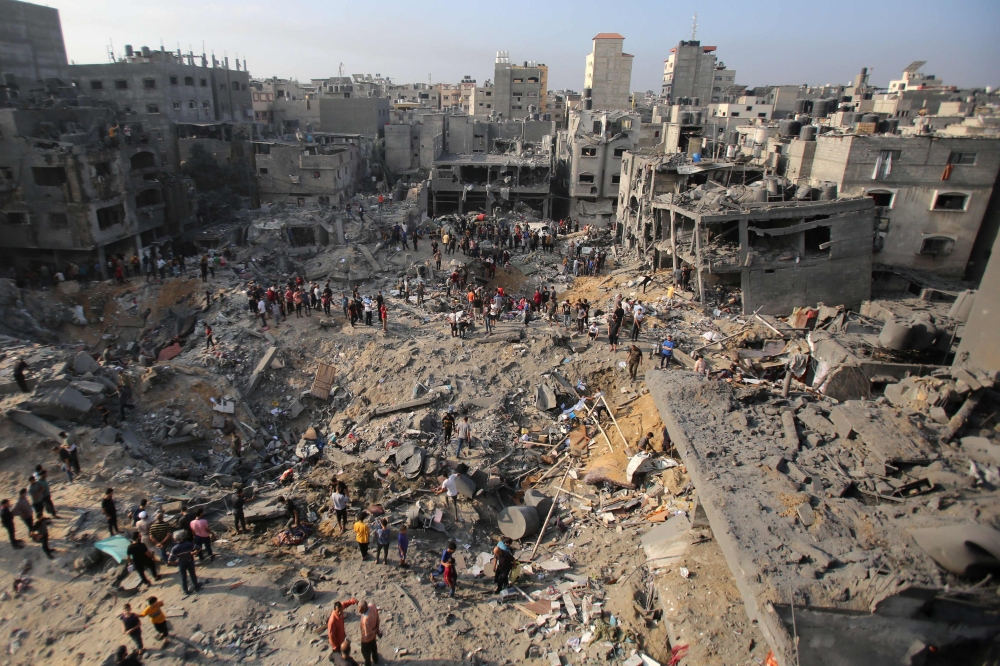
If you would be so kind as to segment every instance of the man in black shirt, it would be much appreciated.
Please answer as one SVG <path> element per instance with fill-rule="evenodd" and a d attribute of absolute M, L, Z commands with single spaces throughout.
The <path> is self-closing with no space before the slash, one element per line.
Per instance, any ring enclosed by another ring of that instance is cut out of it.
<path fill-rule="evenodd" d="M 156 581 L 161 579 L 155 560 L 150 555 L 148 548 L 142 541 L 142 536 L 140 532 L 136 531 L 132 538 L 132 542 L 127 548 L 126 552 L 128 561 L 133 565 L 140 578 L 147 586 L 151 584 L 144 573 L 148 570 L 152 572 Z"/>
<path fill-rule="evenodd" d="M 0 521 L 8 533 L 12 547 L 17 548 L 23 547 L 23 541 L 15 537 L 15 530 L 14 515 L 11 509 L 11 504 L 9 499 L 3 499 L 0 505 Z"/>
<path fill-rule="evenodd" d="M 101 503 L 102 512 L 106 518 L 110 534 L 113 536 L 118 534 L 117 511 L 113 495 L 113 488 L 107 488 L 105 495 Z"/>
<path fill-rule="evenodd" d="M 299 526 L 300 522 L 300 515 L 299 510 L 293 501 L 289 498 L 279 497 L 278 502 L 284 505 L 288 519 L 288 520 L 285 526 L 286 529 Z"/>
<path fill-rule="evenodd" d="M 233 505 L 234 523 L 237 533 L 241 533 L 248 530 L 244 512 L 246 501 L 246 499 L 243 494 L 243 489 L 239 488 L 236 492 Z"/>
<path fill-rule="evenodd" d="M 28 368 L 28 364 L 23 359 L 19 359 L 14 369 L 14 377 L 17 384 L 22 392 L 30 392 L 25 378 L 24 373 Z"/>
<path fill-rule="evenodd" d="M 196 519 L 196 512 L 192 509 L 185 509 L 185 512 L 179 521 L 179 527 L 185 531 L 188 540 L 193 540 L 193 535 L 190 526 L 191 522 Z"/>

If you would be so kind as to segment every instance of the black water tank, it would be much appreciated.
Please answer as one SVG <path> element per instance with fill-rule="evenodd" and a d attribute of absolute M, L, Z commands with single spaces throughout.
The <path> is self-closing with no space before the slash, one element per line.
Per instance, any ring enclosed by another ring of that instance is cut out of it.
<path fill-rule="evenodd" d="M 816 126 L 812 125 L 805 125 L 800 128 L 799 139 L 803 141 L 815 141 L 816 135 Z"/>

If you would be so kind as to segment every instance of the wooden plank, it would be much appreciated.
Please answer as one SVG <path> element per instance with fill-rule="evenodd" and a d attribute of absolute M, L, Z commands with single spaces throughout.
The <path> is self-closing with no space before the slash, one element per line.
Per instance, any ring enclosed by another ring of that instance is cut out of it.
<path fill-rule="evenodd" d="M 336 376 L 336 372 L 334 366 L 323 362 L 319 362 L 313 383 L 310 390 L 310 394 L 317 399 L 326 400 L 329 398 L 329 394 Z"/>

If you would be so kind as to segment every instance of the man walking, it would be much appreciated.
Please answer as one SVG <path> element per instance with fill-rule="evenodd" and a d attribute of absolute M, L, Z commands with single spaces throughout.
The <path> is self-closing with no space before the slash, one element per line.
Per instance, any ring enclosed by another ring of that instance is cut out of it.
<path fill-rule="evenodd" d="M 509 587 L 509 577 L 513 567 L 514 561 L 514 556 L 512 550 L 512 546 L 513 540 L 509 537 L 504 536 L 498 543 L 493 552 L 495 563 L 495 571 L 494 582 L 496 586 L 495 594 L 498 594 Z"/>
<path fill-rule="evenodd" d="M 126 553 L 128 563 L 133 565 L 142 582 L 148 586 L 152 585 L 144 573 L 149 570 L 157 581 L 161 579 L 156 563 L 147 547 L 142 541 L 142 534 L 137 530 L 132 538 L 132 541 L 127 548 Z"/>
<path fill-rule="evenodd" d="M 233 511 L 235 528 L 238 534 L 247 531 L 247 524 L 244 511 L 245 511 L 246 498 L 244 496 L 242 488 L 238 488 L 234 500 Z"/>
<path fill-rule="evenodd" d="M 368 557 L 368 550 L 370 538 L 370 530 L 368 526 L 364 521 L 366 514 L 364 511 L 360 511 L 353 526 L 356 539 L 363 561 L 367 561 Z"/>
<path fill-rule="evenodd" d="M 634 344 L 632 344 L 629 349 L 627 359 L 628 370 L 631 380 L 635 381 L 638 367 L 641 365 L 642 359 L 642 353 L 638 346 Z"/>
<path fill-rule="evenodd" d="M 206 322 L 205 326 L 205 330 L 206 344 L 205 349 L 208 350 L 210 346 L 214 349 L 216 347 L 216 343 L 213 338 L 213 330 L 210 324 Z"/>
<path fill-rule="evenodd" d="M 195 566 L 194 555 L 196 548 L 194 544 L 188 540 L 187 531 L 183 530 L 178 530 L 173 533 L 173 540 L 176 542 L 170 552 L 167 563 L 177 566 L 181 579 L 182 588 L 186 597 L 190 592 L 187 578 L 190 576 L 194 591 L 200 591 L 202 587 L 197 578 Z"/>
<path fill-rule="evenodd" d="M 108 487 L 101 503 L 102 512 L 106 519 L 111 537 L 117 535 L 119 531 L 118 527 L 117 510 L 113 496 L 113 489 Z"/>
<path fill-rule="evenodd" d="M 23 541 L 16 538 L 15 530 L 14 515 L 11 509 L 11 504 L 10 500 L 5 498 L 0 503 L 0 521 L 8 533 L 11 544 L 13 548 L 23 548 Z"/>
<path fill-rule="evenodd" d="M 12 511 L 13 515 L 21 518 L 29 532 L 33 529 L 34 518 L 31 504 L 28 499 L 28 493 L 27 489 L 20 489 L 18 501 L 13 506 Z"/>
<path fill-rule="evenodd" d="M 331 503 L 334 510 L 337 522 L 340 528 L 340 533 L 346 532 L 347 520 L 347 509 L 350 501 L 347 495 L 347 490 L 346 485 L 342 482 L 338 482 L 333 493 L 331 495 Z"/>
<path fill-rule="evenodd" d="M 459 521 L 458 496 L 457 480 L 459 475 L 455 472 L 442 482 L 439 488 L 434 491 L 437 494 L 447 493 L 447 503 L 452 505 L 454 509 L 455 521 Z"/>
<path fill-rule="evenodd" d="M 211 541 L 215 534 L 210 529 L 207 521 L 204 517 L 204 510 L 200 508 L 196 511 L 195 518 L 190 524 L 190 528 L 193 535 L 199 561 L 203 561 L 206 551 L 211 561 L 215 561 L 215 556 L 212 550 Z"/>
<path fill-rule="evenodd" d="M 660 349 L 660 356 L 659 369 L 664 369 L 668 368 L 671 361 L 675 344 L 671 335 L 667 335 L 666 339 L 661 342 Z"/>
<path fill-rule="evenodd" d="M 382 636 L 378 611 L 374 604 L 370 604 L 366 601 L 361 601 L 358 607 L 358 611 L 361 616 L 360 620 L 361 638 L 361 650 L 365 666 L 371 666 L 379 662 L 377 646 L 377 639 Z"/>
<path fill-rule="evenodd" d="M 457 432 L 458 436 L 458 441 L 456 451 L 456 457 L 460 456 L 463 445 L 468 447 L 471 446 L 471 440 L 472 430 L 468 416 L 464 416 L 462 422 L 459 423 Z"/>

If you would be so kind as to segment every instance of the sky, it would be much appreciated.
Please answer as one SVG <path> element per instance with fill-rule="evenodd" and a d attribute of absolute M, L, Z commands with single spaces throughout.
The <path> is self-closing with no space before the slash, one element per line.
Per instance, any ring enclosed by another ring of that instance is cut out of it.
<path fill-rule="evenodd" d="M 378 73 L 398 83 L 438 82 L 457 83 L 466 74 L 481 82 L 492 77 L 496 51 L 506 50 L 514 62 L 532 60 L 549 65 L 549 89 L 581 89 L 592 37 L 600 32 L 617 32 L 625 36 L 625 52 L 633 54 L 632 91 L 660 90 L 663 62 L 679 40 L 691 38 L 693 15 L 698 12 L 697 37 L 703 45 L 716 45 L 718 58 L 737 71 L 737 82 L 744 85 L 849 83 L 864 65 L 873 69 L 871 83 L 885 87 L 913 60 L 926 60 L 923 71 L 957 87 L 1000 86 L 1000 0 L 898 0 L 783 3 L 752 3 L 721 0 L 711 3 L 682 0 L 603 2 L 558 0 L 458 3 L 439 0 L 363 2 L 338 0 L 172 0 L 158 3 L 103 0 L 51 0 L 41 3 L 59 9 L 69 58 L 79 64 L 107 62 L 109 43 L 120 58 L 126 45 L 201 51 L 245 59 L 252 76 L 309 79 L 336 75 L 342 62 L 345 74 Z"/>

